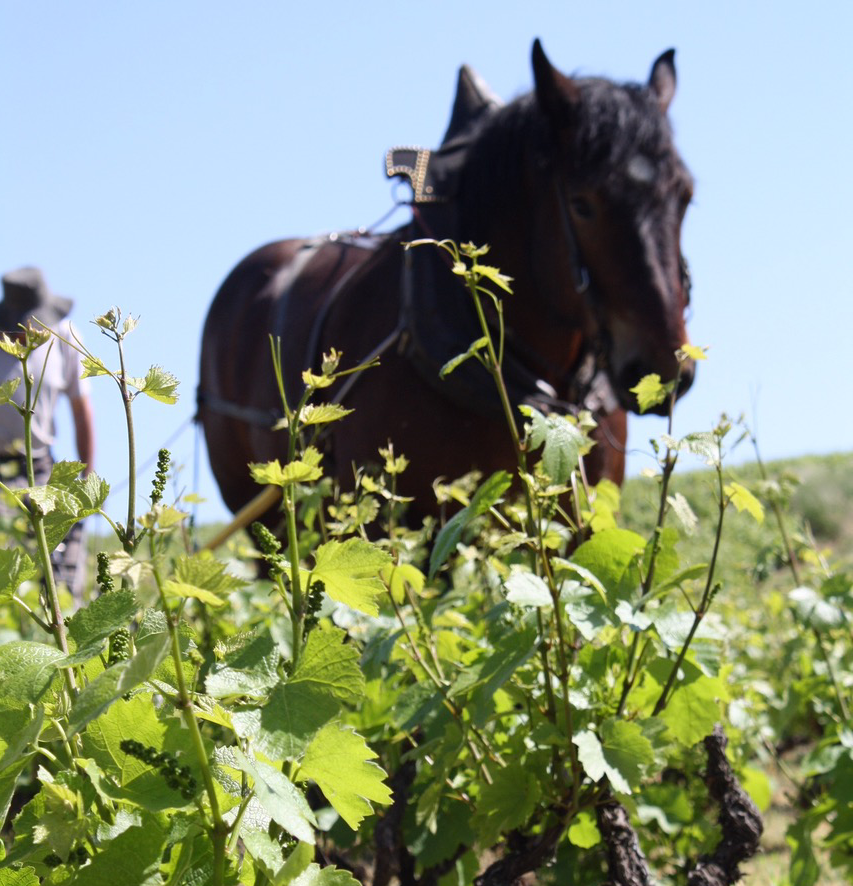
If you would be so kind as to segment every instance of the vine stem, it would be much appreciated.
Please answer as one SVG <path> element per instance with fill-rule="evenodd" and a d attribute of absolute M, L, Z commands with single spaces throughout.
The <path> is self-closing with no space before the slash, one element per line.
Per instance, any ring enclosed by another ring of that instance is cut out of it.
<path fill-rule="evenodd" d="M 182 666 L 182 660 L 176 615 L 170 610 L 164 589 L 162 578 L 154 556 L 154 539 L 151 535 L 150 540 L 154 576 L 166 617 L 167 628 L 170 638 L 171 656 L 175 667 L 177 695 L 177 706 L 188 730 L 208 797 L 212 822 L 209 830 L 213 844 L 214 856 L 214 868 L 211 882 L 213 886 L 224 886 L 227 843 L 230 827 L 222 817 L 217 797 L 215 784 L 190 693 L 187 688 Z"/>
<path fill-rule="evenodd" d="M 50 616 L 49 630 L 52 634 L 60 651 L 67 656 L 69 651 L 63 614 L 59 602 L 55 579 L 50 558 L 50 552 L 44 524 L 44 517 L 40 512 L 37 505 L 32 505 L 28 510 L 42 566 L 45 589 Z M 24 406 L 22 412 L 24 428 L 25 457 L 28 487 L 35 487 L 35 476 L 32 443 L 32 420 L 34 407 L 33 388 L 33 380 L 28 371 L 27 361 L 30 351 L 29 348 L 21 359 L 23 380 L 25 388 Z M 72 668 L 62 668 L 68 694 L 74 699 L 77 691 L 75 677 Z"/>
<path fill-rule="evenodd" d="M 668 511 L 668 495 L 669 485 L 677 463 L 677 455 L 669 445 L 667 447 L 662 468 L 660 497 L 654 531 L 654 539 L 648 567 L 641 583 L 640 601 L 644 600 L 651 590 L 655 574 L 657 560 L 661 547 L 661 536 Z M 642 659 L 642 653 L 638 659 L 637 652 L 640 640 L 640 633 L 634 633 L 626 665 L 626 672 L 615 716 L 622 716 L 628 696 L 636 681 Z M 672 391 L 669 398 L 667 421 L 667 433 L 670 438 L 673 432 L 674 410 L 681 372 L 681 363 L 679 363 Z"/>
<path fill-rule="evenodd" d="M 729 501 L 725 496 L 723 481 L 722 462 L 722 441 L 718 438 L 718 447 L 717 472 L 719 509 L 714 544 L 705 586 L 699 605 L 694 612 L 693 622 L 651 716 L 657 716 L 665 707 L 681 666 L 698 628 L 706 613 L 715 589 L 713 582 L 719 550 L 721 542 L 725 511 Z"/>
<path fill-rule="evenodd" d="M 442 695 L 445 704 L 462 729 L 463 735 L 468 731 L 481 743 L 485 751 L 496 763 L 502 767 L 506 765 L 498 752 L 493 749 L 484 735 L 471 723 L 465 724 L 462 712 L 449 696 L 447 687 L 444 681 L 434 674 L 421 655 L 416 643 L 407 626 L 400 610 L 389 589 L 389 598 L 395 613 L 408 642 L 411 656 Z M 492 780 L 481 754 L 470 740 L 465 740 L 474 758 L 480 765 L 485 780 L 491 785 Z"/>
<path fill-rule="evenodd" d="M 50 634 L 53 632 L 50 624 L 42 619 L 39 615 L 28 606 L 26 602 L 16 595 L 12 594 L 11 601 L 22 608 L 45 633 Z"/>
<path fill-rule="evenodd" d="M 132 553 L 134 547 L 135 531 L 136 463 L 136 452 L 134 428 L 132 409 L 132 397 L 128 389 L 124 353 L 121 335 L 116 334 L 115 340 L 117 344 L 120 363 L 120 372 L 117 379 L 125 412 L 128 446 L 128 506 L 123 543 L 124 550 L 128 553 Z"/>
<path fill-rule="evenodd" d="M 545 576 L 553 604 L 553 615 L 557 636 L 557 666 L 562 698 L 563 714 L 568 735 L 568 749 L 572 778 L 572 807 L 576 808 L 582 772 L 573 738 L 574 728 L 573 707 L 569 698 L 570 682 L 565 631 L 560 611 L 559 591 L 556 586 L 541 533 L 541 521 L 534 512 L 534 504 L 529 484 L 523 479 L 527 473 L 526 450 L 520 436 L 502 371 L 503 344 L 504 332 L 502 311 L 498 305 L 500 348 L 496 351 L 491 330 L 482 305 L 481 293 L 492 295 L 477 284 L 477 256 L 472 256 L 472 267 L 465 275 L 486 345 L 487 353 L 486 368 L 494 381 L 512 441 L 523 489 L 527 519 L 527 532 L 531 539 L 535 539 L 535 549 L 531 552 L 533 573 Z M 550 683 L 551 670 L 546 647 L 540 643 L 540 655 L 547 684 L 546 697 L 552 719 L 556 721 L 556 700 Z M 555 776 L 559 778 L 560 763 L 555 759 Z M 544 638 L 544 622 L 540 617 L 539 624 Z M 453 257 L 459 261 L 458 253 Z"/>

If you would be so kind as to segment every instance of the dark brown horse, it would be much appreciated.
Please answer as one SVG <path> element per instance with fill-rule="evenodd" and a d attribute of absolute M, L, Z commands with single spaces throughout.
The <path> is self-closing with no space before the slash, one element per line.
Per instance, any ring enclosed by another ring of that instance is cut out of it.
<path fill-rule="evenodd" d="M 566 77 L 552 67 L 537 40 L 532 53 L 535 90 L 507 105 L 497 100 L 469 69 L 463 67 L 449 130 L 437 152 L 401 148 L 389 153 L 388 175 L 407 174 L 414 190 L 413 219 L 402 228 L 382 235 L 339 234 L 269 243 L 242 260 L 222 284 L 207 317 L 202 340 L 199 403 L 212 468 L 227 506 L 236 511 L 258 492 L 245 465 L 283 456 L 286 432 L 270 430 L 281 410 L 267 342 L 270 332 L 283 340 L 285 387 L 293 401 L 302 393 L 301 370 L 318 367 L 322 353 L 333 347 L 344 352 L 344 365 L 354 365 L 378 353 L 381 365 L 364 373 L 355 384 L 331 393 L 356 412 L 329 428 L 325 471 L 351 484 L 352 466 L 377 460 L 377 450 L 391 439 L 412 465 L 401 479 L 402 492 L 416 497 L 420 512 L 429 511 L 433 478 L 456 477 L 476 467 L 487 473 L 515 465 L 509 437 L 487 372 L 472 359 L 442 381 L 437 370 L 480 335 L 469 299 L 437 248 L 404 249 L 401 243 L 428 236 L 491 245 L 488 261 L 513 278 L 513 294 L 505 297 L 507 351 L 504 369 L 512 399 L 548 409 L 593 408 L 598 415 L 598 445 L 587 459 L 589 478 L 623 480 L 626 411 L 638 408 L 630 389 L 646 374 L 657 372 L 664 381 L 677 377 L 676 350 L 687 341 L 684 320 L 689 284 L 679 245 L 681 223 L 692 194 L 692 180 L 673 145 L 667 110 L 675 90 L 674 52 L 666 52 L 654 63 L 648 85 L 618 85 L 603 79 Z M 691 385 L 695 367 L 690 361 L 681 366 L 681 393 Z"/>

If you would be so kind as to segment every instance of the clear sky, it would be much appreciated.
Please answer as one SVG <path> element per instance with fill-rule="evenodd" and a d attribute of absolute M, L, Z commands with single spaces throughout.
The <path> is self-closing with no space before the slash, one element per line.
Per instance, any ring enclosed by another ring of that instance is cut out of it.
<path fill-rule="evenodd" d="M 530 47 L 538 35 L 554 65 L 565 71 L 644 81 L 656 56 L 669 47 L 677 48 L 678 92 L 671 110 L 678 145 L 698 185 L 682 239 L 694 275 L 691 339 L 710 348 L 710 359 L 677 412 L 677 432 L 709 429 L 721 412 L 750 414 L 766 458 L 853 450 L 849 344 L 853 319 L 853 56 L 853 4 L 842 2 L 695 2 L 438 0 L 429 3 L 158 0 L 130 4 L 103 0 L 0 0 L 0 271 L 30 263 L 42 266 L 53 289 L 77 300 L 73 317 L 91 348 L 115 363 L 109 344 L 88 321 L 114 304 L 141 319 L 127 346 L 131 372 L 142 375 L 153 362 L 179 376 L 183 397 L 173 408 L 140 397 L 136 418 L 141 462 L 146 460 L 193 416 L 201 327 L 212 296 L 232 265 L 268 240 L 373 224 L 392 204 L 392 189 L 383 177 L 383 152 L 394 144 L 436 145 L 448 121 L 458 66 L 468 62 L 507 100 L 531 88 Z M 92 381 L 98 434 L 97 470 L 118 489 L 126 478 L 126 446 L 117 391 L 106 379 Z M 637 418 L 630 424 L 631 472 L 650 464 L 648 439 L 664 430 L 657 419 Z M 203 522 L 227 516 L 211 479 L 202 442 L 199 452 L 199 491 L 209 500 L 198 515 Z M 194 489 L 195 440 L 187 425 L 172 445 L 187 489 Z M 62 412 L 58 456 L 72 457 L 69 414 Z M 117 492 L 107 509 L 119 517 L 124 506 Z"/>

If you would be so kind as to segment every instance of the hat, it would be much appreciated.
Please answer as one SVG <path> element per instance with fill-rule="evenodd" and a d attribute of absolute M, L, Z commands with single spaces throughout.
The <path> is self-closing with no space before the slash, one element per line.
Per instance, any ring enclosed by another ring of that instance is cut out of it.
<path fill-rule="evenodd" d="M 47 326 L 53 326 L 66 316 L 74 305 L 73 300 L 59 296 L 51 292 L 40 269 L 33 267 L 23 267 L 2 275 L 3 299 L 0 303 L 0 330 L 9 331 L 16 329 L 19 324 L 26 325 L 29 320 L 34 318 Z"/>

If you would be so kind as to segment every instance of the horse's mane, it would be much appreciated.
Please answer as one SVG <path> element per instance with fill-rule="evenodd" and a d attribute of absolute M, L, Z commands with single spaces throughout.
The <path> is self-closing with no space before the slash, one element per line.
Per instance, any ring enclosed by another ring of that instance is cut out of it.
<path fill-rule="evenodd" d="M 607 184 L 614 196 L 633 203 L 639 189 L 647 200 L 651 190 L 665 192 L 684 169 L 674 148 L 668 119 L 658 109 L 655 97 L 647 87 L 636 84 L 617 84 L 601 78 L 580 78 L 573 81 L 580 93 L 572 129 L 573 141 L 568 155 L 557 157 L 557 148 L 549 123 L 531 92 L 493 112 L 470 147 L 463 173 L 460 193 L 464 216 L 472 221 L 485 218 L 499 205 L 519 205 L 530 180 L 526 164 L 532 163 L 542 169 L 548 168 L 556 158 L 569 185 L 578 188 Z M 655 172 L 654 179 L 640 187 L 627 173 L 629 160 L 638 154 L 652 163 Z"/>

